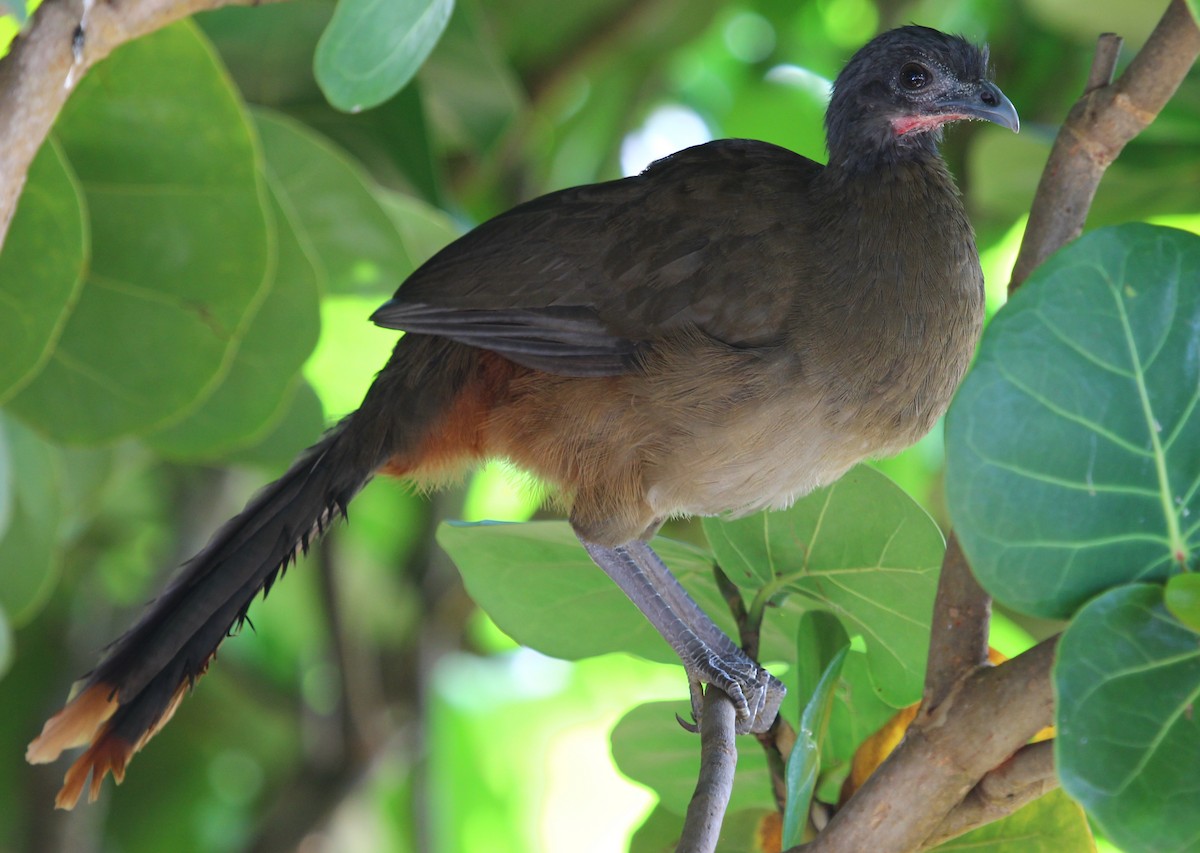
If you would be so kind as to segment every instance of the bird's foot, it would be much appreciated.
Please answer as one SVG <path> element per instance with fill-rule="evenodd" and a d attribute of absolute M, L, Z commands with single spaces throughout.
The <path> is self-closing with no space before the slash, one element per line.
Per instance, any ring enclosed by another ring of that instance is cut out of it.
<path fill-rule="evenodd" d="M 703 697 L 701 684 L 706 683 L 725 692 L 734 704 L 736 715 L 735 728 L 736 734 L 759 733 L 767 731 L 774 722 L 786 692 L 784 685 L 766 670 L 748 657 L 734 658 L 724 657 L 705 647 L 684 661 L 688 677 L 693 719 L 699 724 Z"/>

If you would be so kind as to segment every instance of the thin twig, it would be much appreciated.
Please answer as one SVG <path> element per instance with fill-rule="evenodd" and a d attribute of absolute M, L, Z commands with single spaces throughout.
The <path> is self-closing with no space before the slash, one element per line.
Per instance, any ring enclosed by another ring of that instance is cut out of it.
<path fill-rule="evenodd" d="M 688 807 L 682 834 L 677 849 L 677 853 L 711 853 L 716 847 L 723 819 L 732 791 L 737 755 L 735 740 L 735 710 L 732 702 L 724 692 L 710 685 L 705 690 L 700 726 L 701 746 L 701 764 L 696 787 Z"/>
<path fill-rule="evenodd" d="M 381 718 L 384 712 L 382 697 L 370 688 L 365 672 L 370 665 L 346 624 L 343 614 L 341 591 L 339 585 L 336 553 L 331 537 L 326 536 L 317 542 L 317 572 L 320 585 L 320 601 L 330 637 L 330 645 L 336 661 L 338 673 L 341 752 L 344 758 L 370 754 L 381 739 L 374 730 L 374 722 Z"/>
<path fill-rule="evenodd" d="M 1014 292 L 1049 255 L 1081 234 L 1090 206 L 1103 173 L 1129 142 L 1151 123 L 1166 104 L 1200 54 L 1200 31 L 1184 0 L 1172 0 L 1146 44 L 1117 82 L 1088 91 L 1073 107 L 1057 137 L 1037 191 L 1018 258 L 1008 290 Z M 1103 73 L 1109 59 L 1097 58 L 1088 85 Z M 1111 40 L 1102 36 L 1097 52 L 1107 58 L 1114 51 Z"/>
<path fill-rule="evenodd" d="M 718 564 L 713 564 L 713 574 L 716 585 L 727 605 L 737 627 L 739 644 L 745 653 L 752 659 L 757 660 L 761 625 L 752 627 L 748 623 L 748 614 L 740 590 L 726 574 Z"/>
<path fill-rule="evenodd" d="M 987 661 L 991 600 L 974 578 L 956 537 L 952 533 L 948 539 L 939 580 L 932 621 L 930 648 L 928 656 L 923 701 L 924 709 L 933 710 L 944 700 L 955 684 Z"/>
<path fill-rule="evenodd" d="M 1083 91 L 1083 95 L 1087 95 L 1100 88 L 1110 85 L 1113 79 L 1123 42 L 1123 38 L 1116 33 L 1104 33 L 1099 36 L 1088 78 Z"/>
<path fill-rule="evenodd" d="M 796 740 L 795 731 L 782 715 L 778 715 L 768 731 L 754 734 L 764 751 L 771 780 L 773 793 L 778 809 L 782 813 L 786 799 L 786 757 L 790 754 Z M 734 619 L 741 647 L 751 659 L 758 660 L 761 635 L 761 618 L 752 624 L 740 590 L 718 565 L 714 565 L 713 570 L 716 584 Z"/>
<path fill-rule="evenodd" d="M 86 71 L 120 45 L 195 13 L 230 5 L 249 5 L 279 0 L 130 0 L 84 4 L 84 0 L 63 0 L 41 4 L 27 30 L 12 43 L 10 53 L 0 61 L 0 244 L 2 248 L 28 169 L 64 104 Z"/>

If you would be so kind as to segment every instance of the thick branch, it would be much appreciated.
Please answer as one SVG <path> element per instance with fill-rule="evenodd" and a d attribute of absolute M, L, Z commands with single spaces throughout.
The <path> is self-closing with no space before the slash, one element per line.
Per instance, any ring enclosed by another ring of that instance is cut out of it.
<path fill-rule="evenodd" d="M 1054 765 L 1052 740 L 1024 746 L 1011 759 L 987 774 L 980 782 L 946 818 L 925 844 L 925 848 L 932 848 L 978 827 L 1006 817 L 1025 805 L 1057 788 L 1059 784 Z"/>
<path fill-rule="evenodd" d="M 1008 290 L 1013 292 L 1048 256 L 1080 234 L 1097 187 L 1105 171 L 1129 141 L 1150 124 L 1172 96 L 1200 53 L 1200 32 L 1184 0 L 1172 0 L 1149 40 L 1118 81 L 1089 91 L 1075 104 L 1057 137 L 1036 194 L 1026 232 Z M 1103 37 L 1098 51 L 1102 59 L 1093 68 L 1098 68 L 1112 52 L 1112 41 Z M 1093 85 L 1100 73 L 1094 70 L 1088 85 Z"/>
<path fill-rule="evenodd" d="M 681 853 L 710 853 L 715 850 L 724 816 L 732 791 L 737 755 L 735 740 L 735 711 L 732 701 L 719 689 L 709 686 L 705 691 L 700 725 L 701 747 L 701 764 L 697 785 L 689 805 L 677 851 Z"/>
<path fill-rule="evenodd" d="M 29 167 L 65 102 L 86 71 L 122 44 L 195 13 L 228 5 L 250 5 L 277 0 L 128 0 L 90 4 L 84 19 L 85 0 L 47 0 L 37 11 L 27 31 L 13 42 L 9 55 L 0 61 L 0 248 L 17 205 Z"/>
<path fill-rule="evenodd" d="M 985 775 L 1002 764 L 1052 720 L 1053 698 L 1050 675 L 1056 642 L 1054 638 L 997 667 L 982 667 L 962 682 L 937 707 L 926 713 L 923 708 L 902 742 L 814 841 L 803 847 L 804 853 L 858 850 L 898 853 L 920 850 Z"/>
<path fill-rule="evenodd" d="M 990 623 L 991 600 L 975 580 L 956 537 L 952 533 L 948 540 L 939 580 L 931 629 L 931 640 L 926 672 L 923 702 L 924 709 L 933 710 L 942 702 L 958 682 L 987 661 Z"/>

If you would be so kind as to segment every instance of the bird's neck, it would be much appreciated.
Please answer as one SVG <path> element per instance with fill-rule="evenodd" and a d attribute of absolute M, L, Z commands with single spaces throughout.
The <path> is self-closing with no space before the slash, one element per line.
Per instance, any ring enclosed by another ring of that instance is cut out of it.
<path fill-rule="evenodd" d="M 956 186 L 943 161 L 935 152 L 932 156 L 878 164 L 868 169 L 859 164 L 847 169 L 832 163 L 820 175 L 816 189 L 825 220 L 820 227 L 821 236 L 837 247 L 854 246 L 855 250 L 837 252 L 840 262 L 851 266 L 840 271 L 846 279 L 870 287 L 872 282 L 893 282 L 900 290 L 893 295 L 901 299 L 921 299 L 924 283 L 935 280 L 954 286 L 958 280 L 948 272 L 978 267 L 973 232 Z"/>
<path fill-rule="evenodd" d="M 939 148 L 943 134 L 942 127 L 937 125 L 913 132 L 901 133 L 890 123 L 871 118 L 870 124 L 863 122 L 859 125 L 830 126 L 827 141 L 829 152 L 829 167 L 845 174 L 868 174 L 904 163 L 942 163 Z"/>
<path fill-rule="evenodd" d="M 821 300 L 800 307 L 799 315 L 816 324 L 824 348 L 857 365 L 851 376 L 834 365 L 817 369 L 840 384 L 843 398 L 867 401 L 909 395 L 899 403 L 906 414 L 905 430 L 909 438 L 923 433 L 943 410 L 971 355 L 982 323 L 983 294 L 982 279 L 972 229 L 953 181 L 940 156 L 869 170 L 842 171 L 831 165 L 821 175 L 816 188 L 821 219 L 816 228 L 827 268 L 822 271 L 833 287 L 823 288 Z M 809 356 L 818 362 L 822 356 L 814 351 Z"/>

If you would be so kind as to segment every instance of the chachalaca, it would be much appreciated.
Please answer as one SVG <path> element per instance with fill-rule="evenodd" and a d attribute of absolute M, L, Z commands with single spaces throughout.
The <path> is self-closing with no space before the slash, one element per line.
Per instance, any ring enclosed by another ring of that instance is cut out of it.
<path fill-rule="evenodd" d="M 109 653 L 27 750 L 30 762 L 51 762 L 66 748 L 89 745 L 68 771 L 56 804 L 72 808 L 91 774 L 91 799 L 109 770 L 120 782 L 129 759 L 168 719 L 260 590 L 337 517 L 376 471 L 434 484 L 487 457 L 506 458 L 560 490 L 570 504 L 570 523 L 593 560 L 620 585 L 679 654 L 696 698 L 698 683 L 717 685 L 735 702 L 739 731 L 763 731 L 772 723 L 785 690 L 697 608 L 647 543 L 666 518 L 688 514 L 736 514 L 786 505 L 865 458 L 895 453 L 924 435 L 944 411 L 971 357 L 983 319 L 982 278 L 971 226 L 938 149 L 943 124 L 973 118 L 1019 129 L 1014 106 L 988 78 L 986 52 L 959 38 L 914 25 L 880 35 L 855 54 L 836 80 L 826 118 L 828 166 L 760 141 L 720 140 L 675 153 L 634 177 L 559 191 L 531 200 L 477 227 L 426 262 L 372 318 L 379 325 L 406 331 L 356 411 L 344 419 L 216 533 Z"/>

